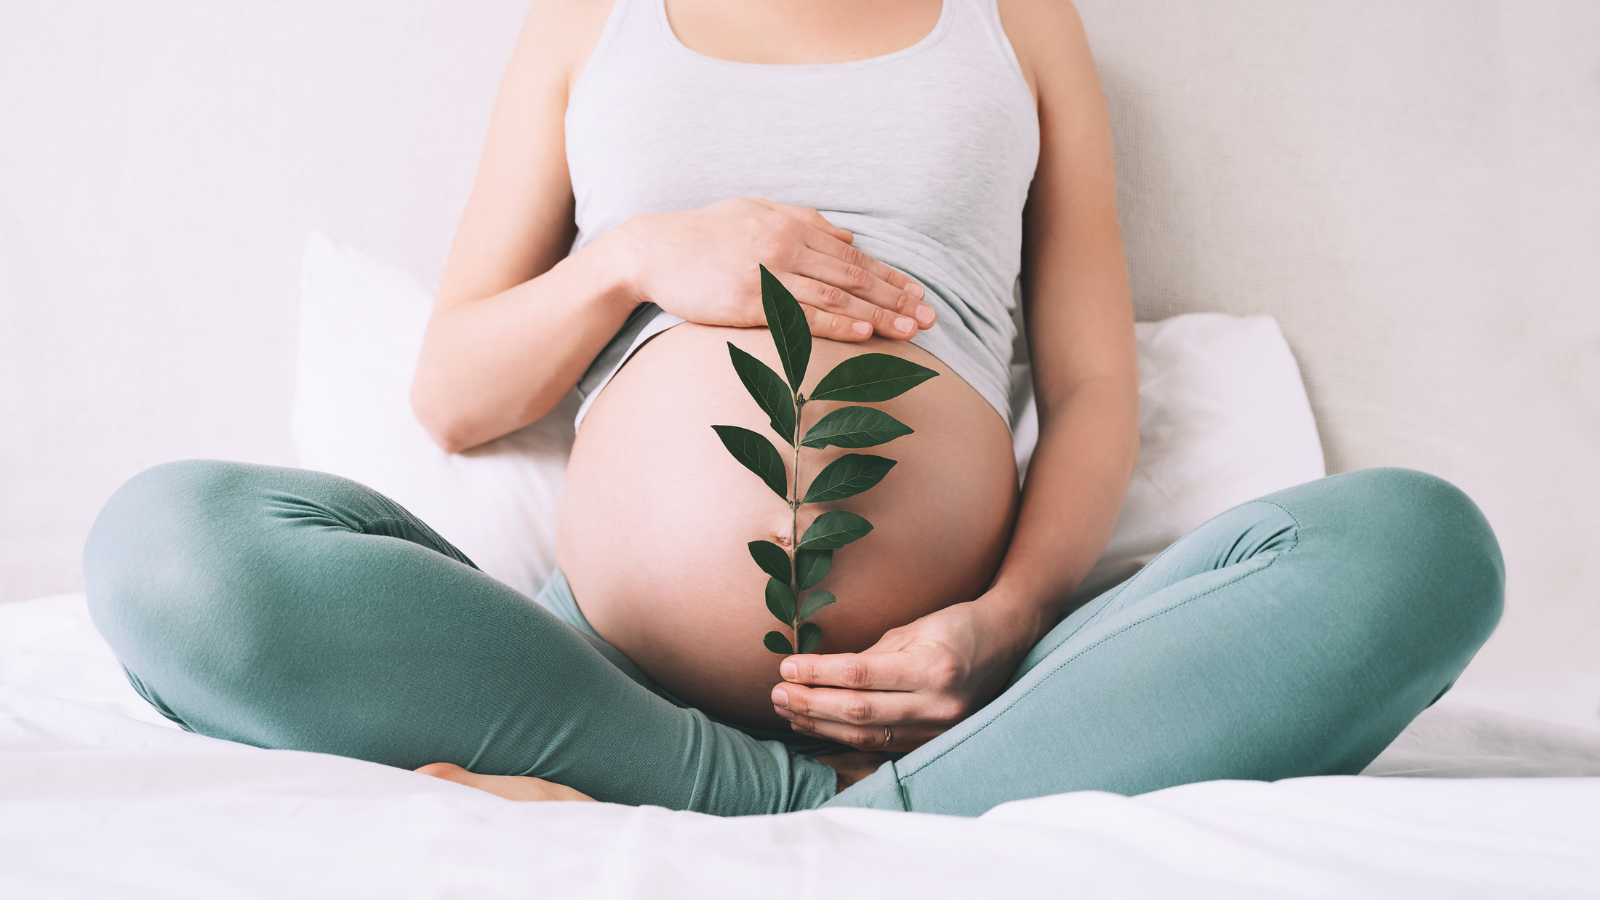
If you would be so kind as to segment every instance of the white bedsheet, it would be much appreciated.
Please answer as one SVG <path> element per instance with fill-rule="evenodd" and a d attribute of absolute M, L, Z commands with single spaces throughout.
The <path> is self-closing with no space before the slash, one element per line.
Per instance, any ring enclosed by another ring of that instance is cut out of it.
<path fill-rule="evenodd" d="M 832 810 L 742 820 L 601 804 L 517 804 L 423 776 L 339 757 L 250 748 L 182 732 L 163 724 L 122 682 L 108 651 L 88 627 L 80 595 L 0 605 L 0 897 L 509 897 L 620 896 L 769 897 L 1003 896 L 1140 897 L 1600 897 L 1600 777 L 1600 756 L 1600 735 L 1442 704 L 1424 715 L 1368 771 L 1368 775 L 1431 775 L 1435 778 L 1337 777 L 1190 785 L 1130 798 L 1089 791 L 1008 804 L 977 820 L 865 810 Z"/>

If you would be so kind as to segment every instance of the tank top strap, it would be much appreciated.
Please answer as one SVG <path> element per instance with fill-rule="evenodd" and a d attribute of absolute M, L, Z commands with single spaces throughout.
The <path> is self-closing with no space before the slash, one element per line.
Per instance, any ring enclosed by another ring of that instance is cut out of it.
<path fill-rule="evenodd" d="M 658 3 L 664 13 L 663 0 L 613 0 L 607 21 L 573 90 L 574 94 L 584 80 L 583 75 L 591 70 L 616 65 L 613 59 L 620 53 L 623 59 L 635 64 L 639 61 L 634 54 L 641 52 L 649 53 L 652 49 L 659 53 L 665 48 L 654 32 L 659 31 L 656 20 Z"/>
<path fill-rule="evenodd" d="M 1031 99 L 1032 89 L 1028 85 L 1012 43 L 1005 31 L 998 7 L 998 0 L 944 0 L 948 3 L 955 3 L 965 8 L 965 18 L 970 20 L 973 26 L 969 32 L 974 39 L 985 42 L 987 50 L 998 55 L 1002 63 L 1028 91 Z"/>

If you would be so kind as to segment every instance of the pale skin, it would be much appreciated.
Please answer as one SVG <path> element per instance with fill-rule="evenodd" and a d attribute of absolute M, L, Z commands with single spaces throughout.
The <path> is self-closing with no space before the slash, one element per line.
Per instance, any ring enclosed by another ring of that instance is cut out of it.
<path fill-rule="evenodd" d="M 442 447 L 457 452 L 518 429 L 553 410 L 638 302 L 651 301 L 695 324 L 748 327 L 763 325 L 754 260 L 766 264 L 801 301 L 815 336 L 836 341 L 903 340 L 938 324 L 919 284 L 851 247 L 851 236 L 813 211 L 755 198 L 733 198 L 704 209 L 636 217 L 570 255 L 574 202 L 564 153 L 563 120 L 568 93 L 606 21 L 610 0 L 540 0 L 533 7 L 500 91 L 478 178 L 456 236 L 427 333 L 411 398 L 419 419 Z M 1106 545 L 1137 457 L 1137 382 L 1131 303 L 1116 209 L 1110 127 L 1096 71 L 1077 12 L 1065 0 L 1000 0 L 1001 19 L 1037 104 L 1041 151 L 1024 218 L 1023 287 L 1041 432 L 1008 546 L 988 590 L 893 629 L 861 653 L 795 655 L 782 660 L 771 704 L 795 731 L 846 743 L 860 751 L 819 758 L 837 770 L 840 790 L 874 771 L 891 730 L 893 751 L 915 750 L 994 698 L 1021 658 L 1064 613 L 1064 603 Z M 680 42 L 706 56 L 765 65 L 840 62 L 885 55 L 919 42 L 939 19 L 940 0 L 668 0 L 669 21 Z M 440 762 L 419 771 L 516 800 L 586 800 L 577 791 L 532 777 L 486 776 Z"/>

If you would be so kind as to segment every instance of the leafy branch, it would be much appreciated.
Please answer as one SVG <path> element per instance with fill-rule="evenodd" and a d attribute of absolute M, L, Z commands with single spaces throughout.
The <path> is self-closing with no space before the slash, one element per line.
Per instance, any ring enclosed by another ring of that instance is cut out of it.
<path fill-rule="evenodd" d="M 808 619 L 838 599 L 829 591 L 815 588 L 831 571 L 833 552 L 865 536 L 874 527 L 862 516 L 841 509 L 820 514 L 801 536 L 798 528 L 799 510 L 805 504 L 841 501 L 874 487 L 895 467 L 897 461 L 869 454 L 846 453 L 823 468 L 801 495 L 801 449 L 860 449 L 882 445 L 914 431 L 883 411 L 865 406 L 846 406 L 828 413 L 801 437 L 803 406 L 813 401 L 876 402 L 891 400 L 939 373 L 890 354 L 868 353 L 846 359 L 826 373 L 808 398 L 799 391 L 810 359 L 812 337 L 802 309 L 789 291 L 762 265 L 760 269 L 762 305 L 784 372 L 782 376 L 730 342 L 728 347 L 733 367 L 752 398 L 767 416 L 770 429 L 793 451 L 793 492 L 779 450 L 761 433 L 736 426 L 711 426 L 730 454 L 791 507 L 790 551 L 769 540 L 750 541 L 747 547 L 756 564 L 768 577 L 764 592 L 765 607 L 791 632 L 769 631 L 762 643 L 775 654 L 808 653 L 821 641 L 822 629 Z"/>

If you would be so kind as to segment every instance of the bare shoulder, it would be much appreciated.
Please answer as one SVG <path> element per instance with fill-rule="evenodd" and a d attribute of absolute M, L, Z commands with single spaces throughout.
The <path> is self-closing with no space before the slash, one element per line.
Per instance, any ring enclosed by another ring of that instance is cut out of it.
<path fill-rule="evenodd" d="M 1082 21 L 1075 6 L 1068 0 L 997 0 L 1002 26 L 1017 55 L 1019 63 L 1037 101 L 1046 102 L 1052 94 L 1098 86 L 1092 78 L 1086 86 L 1084 75 L 1093 73 L 1094 67 Z"/>
<path fill-rule="evenodd" d="M 573 199 L 564 143 L 564 118 L 571 90 L 602 34 L 613 0 L 533 0 L 496 96 L 478 172 L 441 280 L 438 308 L 444 309 L 466 301 L 488 297 L 532 279 L 555 265 L 571 246 Z"/>
<path fill-rule="evenodd" d="M 529 6 L 510 71 L 520 76 L 547 81 L 552 79 L 566 92 L 582 71 L 605 28 L 614 0 L 536 0 Z"/>

